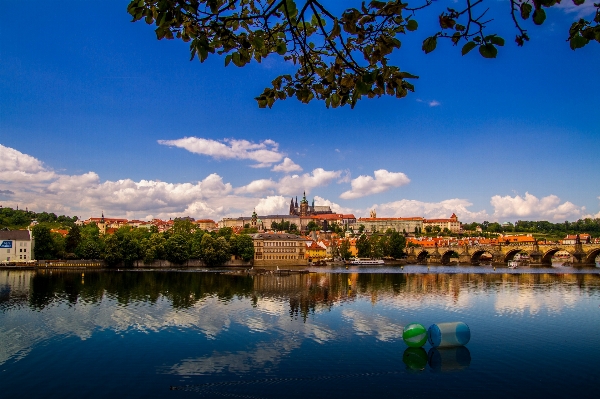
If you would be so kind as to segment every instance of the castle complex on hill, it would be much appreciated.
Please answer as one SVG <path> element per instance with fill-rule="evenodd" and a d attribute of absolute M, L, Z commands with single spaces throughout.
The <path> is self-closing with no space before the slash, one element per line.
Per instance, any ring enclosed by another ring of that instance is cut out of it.
<path fill-rule="evenodd" d="M 306 196 L 305 191 L 303 194 L 303 198 L 299 204 L 297 199 L 292 198 L 290 204 L 289 215 L 298 216 L 309 216 L 321 214 L 334 214 L 329 206 L 315 206 L 314 200 L 313 198 L 312 205 L 309 206 Z"/>

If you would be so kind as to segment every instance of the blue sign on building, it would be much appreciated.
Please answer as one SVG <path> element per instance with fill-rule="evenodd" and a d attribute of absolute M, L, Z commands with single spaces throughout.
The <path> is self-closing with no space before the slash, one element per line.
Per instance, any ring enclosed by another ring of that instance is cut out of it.
<path fill-rule="evenodd" d="M 1 245 L 0 243 L 0 248 L 12 248 L 12 241 L 5 240 L 6 241 L 2 241 Z"/>

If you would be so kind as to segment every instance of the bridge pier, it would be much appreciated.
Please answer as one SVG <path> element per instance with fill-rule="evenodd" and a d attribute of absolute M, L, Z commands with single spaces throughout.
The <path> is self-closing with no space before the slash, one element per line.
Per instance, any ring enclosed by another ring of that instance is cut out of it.
<path fill-rule="evenodd" d="M 430 253 L 428 258 L 427 259 L 427 264 L 430 265 L 440 265 L 442 264 L 441 260 L 441 255 L 439 252 L 437 246 L 433 252 L 434 253 Z"/>

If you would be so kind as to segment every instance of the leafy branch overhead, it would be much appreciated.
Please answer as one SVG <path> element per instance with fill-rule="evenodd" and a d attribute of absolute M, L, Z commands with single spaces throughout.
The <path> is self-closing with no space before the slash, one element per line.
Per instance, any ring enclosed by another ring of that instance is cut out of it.
<path fill-rule="evenodd" d="M 243 66 L 254 60 L 259 63 L 274 52 L 298 67 L 295 75 L 278 75 L 257 99 L 259 107 L 271 107 L 275 101 L 294 97 L 306 104 L 313 99 L 323 100 L 328 108 L 349 104 L 353 107 L 364 96 L 370 98 L 386 95 L 404 97 L 415 88 L 410 80 L 418 77 L 388 63 L 389 54 L 401 47 L 400 37 L 418 29 L 419 25 L 416 18 L 420 11 L 438 5 L 434 0 L 421 0 L 413 6 L 399 0 L 362 2 L 359 8 L 350 8 L 336 16 L 319 0 L 132 0 L 127 9 L 134 21 L 143 20 L 156 26 L 157 39 L 179 39 L 190 43 L 191 58 L 197 57 L 202 63 L 212 54 L 225 55 L 225 65 Z M 504 46 L 505 39 L 487 30 L 492 20 L 487 18 L 483 0 L 461 0 L 464 4 L 459 8 L 447 8 L 437 16 L 440 30 L 424 40 L 422 48 L 426 54 L 435 50 L 439 40 L 447 39 L 455 46 L 461 45 L 462 56 L 477 48 L 482 57 L 495 58 L 499 47 Z M 560 0 L 510 0 L 506 2 L 495 2 L 494 7 L 507 7 L 517 32 L 515 42 L 520 46 L 531 39 L 523 25 L 532 19 L 534 25 L 542 25 L 546 19 L 546 9 L 557 5 Z M 600 42 L 600 3 L 597 3 L 594 18 L 590 21 L 581 19 L 570 26 L 567 38 L 572 49 L 580 48 L 592 41 Z M 575 5 L 582 5 L 585 0 L 572 0 Z"/>

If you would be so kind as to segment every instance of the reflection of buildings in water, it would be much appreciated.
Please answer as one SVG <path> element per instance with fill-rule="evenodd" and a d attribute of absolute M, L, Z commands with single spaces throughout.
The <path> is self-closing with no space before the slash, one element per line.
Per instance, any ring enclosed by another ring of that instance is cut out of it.
<path fill-rule="evenodd" d="M 423 299 L 447 300 L 460 307 L 468 306 L 470 298 L 469 291 L 483 292 L 493 290 L 501 300 L 512 302 L 516 292 L 523 298 L 537 290 L 544 289 L 576 294 L 600 292 L 600 274 L 553 274 L 549 273 L 523 274 L 455 274 L 422 273 L 416 274 L 392 273 L 388 274 L 354 273 L 325 273 L 293 274 L 288 276 L 270 275 L 240 275 L 208 273 L 150 272 L 86 272 L 85 283 L 78 272 L 12 271 L 0 270 L 0 304 L 22 302 L 39 310 L 61 297 L 67 297 L 71 304 L 81 300 L 88 302 L 101 302 L 106 297 L 114 298 L 125 304 L 135 302 L 156 301 L 163 297 L 171 301 L 173 308 L 184 309 L 192 307 L 209 297 L 214 296 L 226 301 L 236 297 L 250 298 L 255 307 L 260 298 L 274 298 L 290 303 L 290 316 L 306 315 L 319 309 L 329 309 L 337 302 L 352 301 L 359 297 L 368 299 L 374 304 L 381 301 L 391 301 L 410 307 L 422 306 Z"/>
<path fill-rule="evenodd" d="M 312 273 L 308 274 L 294 274 L 285 276 L 273 275 L 258 275 L 253 277 L 253 299 L 254 303 L 263 298 L 283 298 L 289 300 L 290 308 L 290 316 L 294 318 L 301 314 L 305 321 L 308 314 L 320 309 L 329 309 L 337 302 L 351 300 L 357 295 L 351 289 L 353 279 L 342 274 L 320 273 Z"/>
<path fill-rule="evenodd" d="M 29 270 L 21 271 L 0 270 L 0 307 L 4 304 L 15 302 L 26 301 L 30 290 L 31 280 L 36 271 Z"/>

